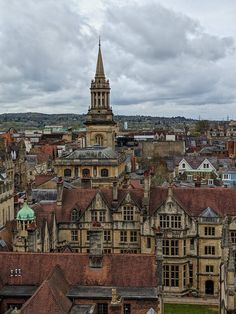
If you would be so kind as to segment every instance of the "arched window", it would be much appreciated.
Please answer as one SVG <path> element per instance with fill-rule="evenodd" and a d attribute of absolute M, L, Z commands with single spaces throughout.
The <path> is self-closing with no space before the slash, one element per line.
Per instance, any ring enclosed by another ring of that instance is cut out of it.
<path fill-rule="evenodd" d="M 82 176 L 85 177 L 90 177 L 90 170 L 86 168 L 82 170 Z"/>
<path fill-rule="evenodd" d="M 78 211 L 75 209 L 73 209 L 71 213 L 71 220 L 72 222 L 76 222 L 78 220 L 79 216 Z"/>
<path fill-rule="evenodd" d="M 95 140 L 96 144 L 100 145 L 98 146 L 103 146 L 103 136 L 99 134 L 98 133 L 95 137 Z"/>
<path fill-rule="evenodd" d="M 101 172 L 101 177 L 108 177 L 109 174 L 108 169 L 102 169 Z"/>
<path fill-rule="evenodd" d="M 71 169 L 65 169 L 64 172 L 64 177 L 71 177 Z"/>

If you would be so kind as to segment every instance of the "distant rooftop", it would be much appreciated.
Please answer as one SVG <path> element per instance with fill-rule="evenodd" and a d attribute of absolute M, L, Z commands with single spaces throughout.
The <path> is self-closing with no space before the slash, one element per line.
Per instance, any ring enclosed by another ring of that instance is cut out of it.
<path fill-rule="evenodd" d="M 89 159 L 93 158 L 100 159 L 110 159 L 117 158 L 117 153 L 112 150 L 112 149 L 108 147 L 104 147 L 96 145 L 92 146 L 81 149 L 76 150 L 70 153 L 66 156 L 63 158 L 70 159 Z"/>

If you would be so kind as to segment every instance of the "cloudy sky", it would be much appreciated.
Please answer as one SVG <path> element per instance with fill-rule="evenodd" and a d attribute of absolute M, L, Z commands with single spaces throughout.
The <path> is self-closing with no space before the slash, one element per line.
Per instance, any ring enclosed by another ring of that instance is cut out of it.
<path fill-rule="evenodd" d="M 11 0 L 0 0 L 0 112 L 24 112 L 31 111 L 49 113 L 86 113 L 90 100 L 89 87 L 95 71 L 98 45 L 98 36 L 101 35 L 103 57 L 106 76 L 110 79 L 113 110 L 115 114 L 140 114 L 158 116 L 181 116 L 197 118 L 216 119 L 236 118 L 236 0 L 125 0 Z"/>

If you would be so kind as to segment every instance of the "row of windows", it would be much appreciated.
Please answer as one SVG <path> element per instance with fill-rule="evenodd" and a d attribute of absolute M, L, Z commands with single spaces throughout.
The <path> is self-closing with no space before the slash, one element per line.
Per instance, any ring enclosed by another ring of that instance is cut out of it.
<path fill-rule="evenodd" d="M 164 286 L 171 287 L 178 287 L 179 285 L 179 266 L 177 265 L 164 265 L 163 268 L 163 280 Z M 189 264 L 189 284 L 192 285 L 193 283 L 193 265 L 191 264 Z M 187 272 L 187 267 L 185 264 L 183 267 L 183 286 L 186 286 Z M 209 273 L 213 273 L 214 271 L 214 266 L 212 265 L 206 265 L 206 272 Z"/>
<path fill-rule="evenodd" d="M 104 230 L 103 234 L 103 238 L 104 242 L 110 242 L 111 240 L 111 231 L 109 230 Z M 138 235 L 137 231 L 135 231 L 131 230 L 130 233 L 129 241 L 132 242 L 137 242 L 138 240 Z M 128 232 L 123 230 L 124 231 L 120 231 L 120 242 L 128 242 Z M 78 241 L 78 230 L 71 230 L 71 241 Z M 89 231 L 87 231 L 87 241 L 89 241 L 90 237 Z M 150 244 L 151 246 L 151 243 Z"/>
<path fill-rule="evenodd" d="M 178 287 L 179 285 L 179 266 L 177 265 L 164 265 L 163 268 L 163 274 L 164 286 L 171 287 Z"/>
<path fill-rule="evenodd" d="M 179 254 L 179 241 L 177 240 L 163 240 L 162 245 L 163 245 L 162 247 L 163 255 L 172 256 L 178 256 Z"/>
<path fill-rule="evenodd" d="M 128 232 L 126 231 L 120 231 L 120 242 L 128 242 Z M 137 242 L 137 231 L 130 231 L 130 242 Z"/>
<path fill-rule="evenodd" d="M 91 211 L 91 219 L 92 221 L 101 222 L 105 222 L 105 211 L 93 211 L 95 210 Z"/>
<path fill-rule="evenodd" d="M 126 221 L 133 221 L 134 219 L 134 210 L 133 206 L 124 206 L 123 209 L 123 220 Z M 91 221 L 105 222 L 105 210 L 99 210 L 101 211 L 93 210 L 91 212 Z M 81 215 L 81 211 L 76 209 L 73 209 L 71 213 L 71 221 L 74 222 L 78 221 Z"/>
<path fill-rule="evenodd" d="M 180 229 L 181 227 L 181 216 L 179 215 L 160 215 L 160 227 L 166 229 L 164 228 Z"/>
<path fill-rule="evenodd" d="M 82 170 L 82 176 L 83 178 L 90 177 L 90 169 L 89 169 L 86 168 Z M 109 170 L 105 168 L 100 170 L 102 171 L 100 173 L 102 178 L 103 177 L 108 177 L 109 175 Z M 71 177 L 72 173 L 71 169 L 68 169 L 68 168 L 64 170 L 64 177 Z M 97 175 L 97 171 L 95 169 L 94 174 L 95 177 Z M 78 176 L 78 169 L 75 174 L 75 176 Z"/>
<path fill-rule="evenodd" d="M 0 185 L 0 194 L 2 194 L 12 189 L 13 187 L 11 183 L 7 183 L 7 184 Z"/>

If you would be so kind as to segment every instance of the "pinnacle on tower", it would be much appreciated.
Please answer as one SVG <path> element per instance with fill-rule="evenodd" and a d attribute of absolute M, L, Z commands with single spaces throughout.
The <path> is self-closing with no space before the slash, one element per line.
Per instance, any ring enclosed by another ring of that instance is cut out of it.
<path fill-rule="evenodd" d="M 103 64 L 101 49 L 101 45 L 100 38 L 99 36 L 99 46 L 98 55 L 97 62 L 96 71 L 95 78 L 99 77 L 101 78 L 105 78 L 105 76 Z"/>

